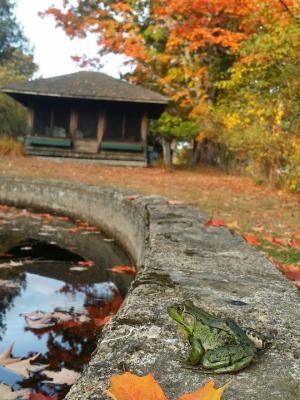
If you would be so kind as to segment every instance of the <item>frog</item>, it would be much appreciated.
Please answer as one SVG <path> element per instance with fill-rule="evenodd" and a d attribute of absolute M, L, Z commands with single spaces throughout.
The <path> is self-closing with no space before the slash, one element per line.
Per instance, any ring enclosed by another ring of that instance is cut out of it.
<path fill-rule="evenodd" d="M 227 318 L 221 318 L 213 315 L 201 308 L 194 305 L 191 300 L 187 300 L 182 304 L 169 306 L 167 309 L 168 315 L 177 322 L 182 332 L 189 342 L 191 347 L 187 362 L 192 366 L 196 366 L 200 365 L 205 372 L 222 373 L 226 373 L 237 372 L 246 367 L 253 361 L 258 351 L 264 347 L 264 340 L 258 333 L 251 329 L 240 327 L 234 320 Z"/>

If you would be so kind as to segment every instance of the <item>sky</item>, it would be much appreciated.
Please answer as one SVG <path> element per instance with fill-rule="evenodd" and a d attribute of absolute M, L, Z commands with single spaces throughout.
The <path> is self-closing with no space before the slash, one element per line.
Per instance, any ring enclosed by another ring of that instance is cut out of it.
<path fill-rule="evenodd" d="M 22 27 L 25 35 L 30 41 L 31 45 L 34 49 L 34 60 L 39 66 L 39 70 L 35 77 L 44 77 L 44 78 L 66 74 L 81 70 L 71 58 L 72 55 L 79 55 L 83 54 L 95 56 L 97 51 L 97 47 L 94 38 L 90 37 L 86 39 L 71 39 L 66 36 L 62 29 L 55 26 L 55 22 L 52 17 L 40 18 L 38 13 L 45 10 L 50 6 L 60 7 L 63 0 L 16 0 L 16 16 Z M 115 77 L 119 77 L 122 61 L 120 57 L 114 56 L 109 56 L 103 61 L 104 66 L 101 71 Z"/>

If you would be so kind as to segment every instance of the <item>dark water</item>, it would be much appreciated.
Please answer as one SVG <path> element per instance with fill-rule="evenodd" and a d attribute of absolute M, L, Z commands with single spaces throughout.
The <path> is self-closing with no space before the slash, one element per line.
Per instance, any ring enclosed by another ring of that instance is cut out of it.
<path fill-rule="evenodd" d="M 97 338 L 104 325 L 120 306 L 132 279 L 132 275 L 120 274 L 112 274 L 111 268 L 118 265 L 132 265 L 132 261 L 113 239 L 105 237 L 97 228 L 80 221 L 71 222 L 68 218 L 37 213 L 0 206 L 0 354 L 14 342 L 13 357 L 29 357 L 37 353 L 41 355 L 31 364 L 40 363 L 49 365 L 46 370 L 29 374 L 27 378 L 0 364 L 0 381 L 11 386 L 13 391 L 29 387 L 35 392 L 50 396 L 58 395 L 61 399 L 69 389 L 68 384 L 42 383 L 50 378 L 44 375 L 49 371 L 59 372 L 64 369 L 81 372 L 96 345 Z M 38 311 L 50 313 L 49 326 L 37 328 L 26 323 L 24 314 L 35 319 L 30 313 Z M 69 320 L 53 319 L 54 312 L 62 312 Z"/>

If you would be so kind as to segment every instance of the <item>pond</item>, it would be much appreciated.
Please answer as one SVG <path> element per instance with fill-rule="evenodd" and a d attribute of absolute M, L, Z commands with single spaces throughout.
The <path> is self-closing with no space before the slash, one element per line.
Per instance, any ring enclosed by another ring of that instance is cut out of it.
<path fill-rule="evenodd" d="M 73 221 L 68 217 L 15 209 L 7 206 L 0 206 L 0 383 L 0 398 L 19 399 L 62 399 L 79 376 L 85 364 L 89 362 L 92 353 L 96 346 L 97 338 L 103 327 L 118 310 L 126 294 L 128 287 L 134 276 L 135 269 L 130 258 L 114 239 L 106 236 L 98 228 L 79 220 Z"/>

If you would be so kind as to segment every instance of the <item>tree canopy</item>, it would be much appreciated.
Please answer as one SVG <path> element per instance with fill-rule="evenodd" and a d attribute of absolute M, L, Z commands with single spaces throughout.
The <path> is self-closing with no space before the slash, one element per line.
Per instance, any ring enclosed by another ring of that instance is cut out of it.
<path fill-rule="evenodd" d="M 126 78 L 168 95 L 171 100 L 168 115 L 198 124 L 198 131 L 194 130 L 194 138 L 213 140 L 217 145 L 226 146 L 238 159 L 243 154 L 267 172 L 266 159 L 272 157 L 271 167 L 272 171 L 285 169 L 294 158 L 290 149 L 284 163 L 279 155 L 282 151 L 280 146 L 274 145 L 274 125 L 271 121 L 282 112 L 281 134 L 277 141 L 285 143 L 284 135 L 292 130 L 291 139 L 295 147 L 299 140 L 296 121 L 299 117 L 297 90 L 299 83 L 297 69 L 299 62 L 299 25 L 300 5 L 298 0 L 131 0 L 124 1 L 112 0 L 73 1 L 65 0 L 63 9 L 49 8 L 47 13 L 55 17 L 58 24 L 71 37 L 83 37 L 88 34 L 94 34 L 99 46 L 99 57 L 111 52 L 127 56 L 127 61 L 133 68 Z M 255 144 L 262 140 L 265 144 L 259 148 L 266 154 L 259 159 L 253 156 L 258 150 Z M 164 116 L 159 126 L 162 133 L 169 127 L 163 127 L 164 121 L 172 121 Z M 242 122 L 233 124 L 234 118 Z M 181 133 L 186 136 L 186 128 Z M 293 89 L 290 83 L 293 79 Z"/>
<path fill-rule="evenodd" d="M 34 62 L 31 48 L 27 39 L 24 35 L 20 26 L 15 17 L 15 3 L 10 0 L 0 0 L 0 85 L 4 85 L 10 82 L 29 79 L 37 69 L 37 65 Z M 0 134 L 6 134 L 13 135 L 24 132 L 26 125 L 26 112 L 24 108 L 5 94 L 0 94 L 0 123 L 1 129 Z"/>

